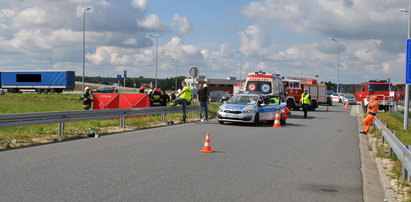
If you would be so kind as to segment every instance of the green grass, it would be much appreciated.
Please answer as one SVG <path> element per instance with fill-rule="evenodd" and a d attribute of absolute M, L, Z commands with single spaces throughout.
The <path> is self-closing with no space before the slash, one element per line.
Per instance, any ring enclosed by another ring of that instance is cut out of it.
<path fill-rule="evenodd" d="M 384 123 L 388 125 L 387 126 L 391 131 L 395 131 L 397 137 L 403 144 L 407 145 L 411 145 L 411 139 L 410 132 L 407 132 L 403 130 L 403 122 L 402 118 L 392 113 L 388 112 L 386 113 L 378 113 L 377 117 Z"/>
<path fill-rule="evenodd" d="M 67 94 L 35 94 L 26 93 L 22 94 L 6 94 L 0 96 L 0 114 L 28 113 L 37 112 L 64 111 L 82 110 L 82 102 L 79 95 Z M 53 141 L 58 138 L 58 126 L 55 122 L 54 124 L 47 124 L 28 126 L 0 128 L 0 149 L 49 142 Z M 108 119 L 106 120 L 96 120 L 73 122 L 66 122 L 65 126 L 63 139 L 69 139 L 85 137 L 89 131 L 94 131 L 99 134 L 106 134 L 118 131 L 121 131 L 119 119 Z M 161 122 L 161 116 L 152 116 L 129 118 L 126 119 L 126 130 L 131 130 L 165 124 Z M 182 118 L 182 113 L 166 114 L 166 121 L 180 122 Z M 217 111 L 219 104 L 211 103 L 208 110 Z M 194 119 L 198 119 L 200 113 L 194 112 Z M 17 140 L 17 144 L 10 144 L 13 139 Z M 211 114 L 208 117 L 213 118 L 216 116 Z M 190 111 L 186 114 L 190 118 Z"/>

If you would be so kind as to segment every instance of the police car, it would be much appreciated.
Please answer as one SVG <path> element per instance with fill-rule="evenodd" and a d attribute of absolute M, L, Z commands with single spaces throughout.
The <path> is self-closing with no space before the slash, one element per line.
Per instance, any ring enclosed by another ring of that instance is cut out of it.
<path fill-rule="evenodd" d="M 275 121 L 276 111 L 281 112 L 286 106 L 286 102 L 280 103 L 274 103 L 272 99 L 274 96 L 270 95 L 254 93 L 245 92 L 240 94 L 235 95 L 222 105 L 220 107 L 218 111 L 218 120 L 220 124 L 224 124 L 224 122 L 229 122 L 250 123 L 255 125 L 262 121 Z M 281 120 L 280 122 L 285 122 Z"/>

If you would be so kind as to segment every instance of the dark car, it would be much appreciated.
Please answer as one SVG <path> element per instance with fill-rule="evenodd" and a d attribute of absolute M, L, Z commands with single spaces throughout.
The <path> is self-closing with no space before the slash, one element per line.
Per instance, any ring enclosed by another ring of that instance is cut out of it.
<path fill-rule="evenodd" d="M 92 93 L 118 93 L 118 91 L 116 87 L 108 86 L 104 86 L 102 87 L 101 87 L 97 89 L 92 91 Z"/>
<path fill-rule="evenodd" d="M 210 91 L 210 95 L 209 98 L 210 102 L 221 102 L 221 103 L 228 100 L 231 96 L 230 94 L 224 91 L 212 91 L 211 93 Z"/>

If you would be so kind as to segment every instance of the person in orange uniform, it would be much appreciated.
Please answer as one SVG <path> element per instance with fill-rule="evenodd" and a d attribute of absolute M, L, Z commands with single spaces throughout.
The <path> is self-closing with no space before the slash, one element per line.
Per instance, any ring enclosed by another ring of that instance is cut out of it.
<path fill-rule="evenodd" d="M 367 134 L 369 130 L 371 125 L 374 118 L 377 114 L 379 109 L 379 104 L 377 100 L 377 96 L 371 96 L 370 101 L 368 105 L 368 113 L 366 117 L 363 121 L 364 123 L 363 130 L 360 131 L 360 133 L 365 134 Z"/>
<path fill-rule="evenodd" d="M 285 121 L 288 117 L 289 114 L 291 114 L 290 109 L 289 111 L 288 107 L 286 107 L 282 110 L 281 114 L 282 118 L 282 120 L 284 120 L 283 122 L 285 123 Z"/>

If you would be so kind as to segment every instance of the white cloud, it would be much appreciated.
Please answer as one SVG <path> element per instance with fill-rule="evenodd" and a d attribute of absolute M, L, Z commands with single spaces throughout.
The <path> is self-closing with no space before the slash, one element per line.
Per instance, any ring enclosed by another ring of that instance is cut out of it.
<path fill-rule="evenodd" d="M 139 26 L 147 29 L 150 30 L 164 31 L 168 29 L 167 28 L 166 26 L 157 15 L 153 14 L 147 16 L 142 20 L 138 21 L 137 23 Z"/>
<path fill-rule="evenodd" d="M 132 0 L 131 5 L 135 8 L 137 8 L 143 11 L 146 11 L 148 6 L 148 0 Z"/>
<path fill-rule="evenodd" d="M 189 33 L 192 29 L 192 24 L 187 17 L 179 15 L 180 14 L 174 14 L 171 25 L 175 30 L 176 28 L 176 32 L 180 34 L 185 34 Z"/>

